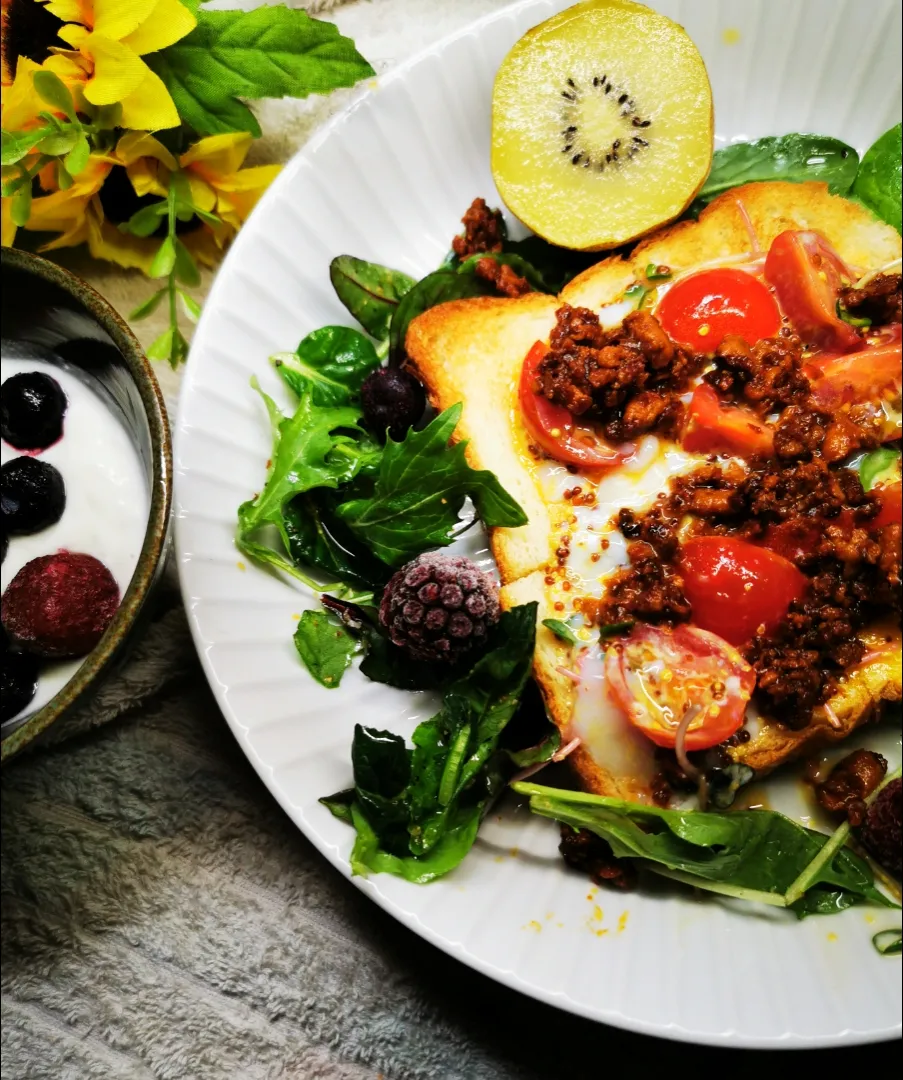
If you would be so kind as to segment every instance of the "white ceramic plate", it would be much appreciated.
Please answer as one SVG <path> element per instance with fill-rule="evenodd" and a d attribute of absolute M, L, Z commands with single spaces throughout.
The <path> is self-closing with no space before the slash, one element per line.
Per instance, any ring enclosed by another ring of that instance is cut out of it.
<path fill-rule="evenodd" d="M 266 416 L 248 381 L 254 373 L 272 394 L 280 390 L 266 359 L 322 324 L 350 321 L 328 284 L 328 260 L 342 252 L 380 261 L 419 277 L 441 262 L 463 211 L 477 194 L 498 203 L 489 168 L 489 107 L 493 74 L 520 34 L 566 4 L 549 0 L 525 0 L 458 33 L 381 79 L 316 135 L 282 173 L 242 231 L 216 280 L 194 340 L 182 395 L 176 442 L 176 541 L 185 601 L 204 668 L 233 733 L 273 794 L 300 829 L 347 875 L 352 833 L 316 801 L 350 782 L 349 746 L 355 720 L 409 734 L 417 720 L 432 713 L 434 701 L 369 683 L 353 670 L 336 692 L 320 688 L 302 669 L 291 643 L 294 620 L 308 600 L 297 588 L 241 561 L 233 543 L 236 507 L 260 487 L 270 446 Z M 493 978 L 564 1009 L 634 1030 L 693 1041 L 750 1046 L 817 1046 L 888 1038 L 900 1033 L 900 963 L 878 957 L 869 944 L 872 933 L 900 918 L 864 909 L 798 923 L 784 911 L 748 910 L 712 898 L 701 903 L 669 889 L 623 896 L 599 892 L 565 868 L 556 854 L 557 829 L 511 802 L 485 823 L 474 851 L 454 874 L 423 888 L 386 876 L 353 879 L 369 896 L 425 938 Z M 719 142 L 790 131 L 836 134 L 862 149 L 900 117 L 900 4 L 892 0 L 857 4 L 831 0 L 662 0 L 654 5 L 684 25 L 703 53 L 713 83 Z M 890 752 L 899 760 L 899 734 L 889 736 Z"/>

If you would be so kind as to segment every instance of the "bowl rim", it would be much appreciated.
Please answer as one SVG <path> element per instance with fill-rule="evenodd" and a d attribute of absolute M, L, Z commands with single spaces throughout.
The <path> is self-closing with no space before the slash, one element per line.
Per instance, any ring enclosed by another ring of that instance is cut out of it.
<path fill-rule="evenodd" d="M 0 744 L 0 761 L 6 762 L 48 728 L 100 681 L 134 625 L 155 580 L 168 535 L 172 502 L 173 467 L 171 430 L 163 397 L 158 382 L 138 340 L 122 317 L 92 286 L 69 271 L 33 253 L 4 247 L 2 251 L 2 265 L 21 273 L 31 274 L 62 289 L 86 310 L 110 336 L 122 356 L 140 396 L 150 432 L 153 477 L 151 486 L 147 525 L 141 550 L 130 581 L 114 618 L 101 639 L 65 685 L 43 706 L 17 726 Z"/>

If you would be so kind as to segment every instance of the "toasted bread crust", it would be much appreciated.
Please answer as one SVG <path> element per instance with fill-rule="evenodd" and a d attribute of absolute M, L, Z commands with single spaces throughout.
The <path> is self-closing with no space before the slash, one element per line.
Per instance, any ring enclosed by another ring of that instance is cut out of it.
<path fill-rule="evenodd" d="M 452 302 L 427 311 L 411 323 L 406 349 L 436 408 L 442 409 L 462 400 L 464 409 L 456 437 L 470 440 L 466 453 L 473 467 L 491 469 L 525 509 L 530 523 L 522 529 L 494 529 L 491 541 L 503 584 L 502 601 L 505 606 L 538 600 L 540 621 L 554 614 L 543 577 L 555 546 L 555 516 L 535 480 L 529 441 L 519 418 L 517 386 L 524 357 L 536 340 L 547 340 L 560 302 L 596 309 L 619 299 L 650 263 L 663 264 L 678 272 L 705 264 L 765 253 L 776 235 L 788 229 L 811 229 L 821 232 L 853 270 L 877 269 L 900 257 L 900 235 L 859 205 L 829 193 L 825 184 L 770 182 L 737 187 L 714 200 L 696 222 L 681 222 L 642 241 L 627 258 L 615 255 L 598 263 L 570 282 L 559 298 L 535 294 L 516 299 L 482 298 Z M 811 724 L 797 732 L 768 719 L 751 740 L 731 751 L 733 758 L 763 773 L 816 746 L 841 740 L 873 716 L 880 702 L 901 699 L 901 650 L 899 637 L 849 675 L 827 706 L 815 710 Z M 568 648 L 540 625 L 533 671 L 552 719 L 566 738 L 575 701 L 574 682 L 558 670 L 568 661 Z M 581 747 L 569 758 L 587 790 L 624 798 L 649 799 L 649 792 L 636 778 L 610 775 Z"/>

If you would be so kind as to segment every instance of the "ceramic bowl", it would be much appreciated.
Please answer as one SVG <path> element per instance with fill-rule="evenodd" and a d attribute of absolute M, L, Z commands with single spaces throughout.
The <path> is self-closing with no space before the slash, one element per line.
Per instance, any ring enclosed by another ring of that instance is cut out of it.
<path fill-rule="evenodd" d="M 102 638 L 53 697 L 31 713 L 3 724 L 1 750 L 4 763 L 74 707 L 81 704 L 124 653 L 138 631 L 139 617 L 162 564 L 171 508 L 172 455 L 169 424 L 159 386 L 136 338 L 113 308 L 87 284 L 69 272 L 33 254 L 4 248 L 2 252 L 2 341 L 63 360 L 91 385 L 117 415 L 134 445 L 145 476 L 149 498 L 149 509 L 143 542 L 136 565 L 115 616 Z"/>

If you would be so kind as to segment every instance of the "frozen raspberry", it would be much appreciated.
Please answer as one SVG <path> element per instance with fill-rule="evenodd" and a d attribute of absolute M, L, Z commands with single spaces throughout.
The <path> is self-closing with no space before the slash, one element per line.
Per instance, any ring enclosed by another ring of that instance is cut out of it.
<path fill-rule="evenodd" d="M 86 554 L 62 551 L 56 554 L 30 560 L 13 578 L 2 597 L 2 622 L 13 643 L 28 652 L 47 657 L 80 657 L 91 651 L 103 635 L 115 615 L 120 599 L 118 585 L 109 570 L 98 559 Z"/>
<path fill-rule="evenodd" d="M 485 643 L 488 631 L 499 619 L 498 587 L 492 577 L 466 558 L 436 553 L 426 553 L 406 564 L 391 578 L 384 592 L 380 608 L 380 621 L 395 644 L 403 648 L 415 659 L 429 661 L 444 660 L 453 661 L 472 648 Z"/>

